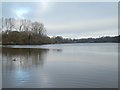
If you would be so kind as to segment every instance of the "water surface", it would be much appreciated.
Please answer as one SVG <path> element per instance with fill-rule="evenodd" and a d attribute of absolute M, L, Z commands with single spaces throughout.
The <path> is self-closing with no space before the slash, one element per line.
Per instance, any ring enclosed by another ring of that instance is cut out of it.
<path fill-rule="evenodd" d="M 2 53 L 3 67 L 3 88 L 117 88 L 118 86 L 118 45 L 114 43 L 82 43 L 80 44 L 64 44 L 44 45 L 33 45 L 13 46 L 3 47 Z"/>

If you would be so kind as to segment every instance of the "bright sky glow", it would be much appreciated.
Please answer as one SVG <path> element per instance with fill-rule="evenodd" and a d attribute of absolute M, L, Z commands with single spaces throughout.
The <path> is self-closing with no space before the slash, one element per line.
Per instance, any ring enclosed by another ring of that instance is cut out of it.
<path fill-rule="evenodd" d="M 42 10 L 43 12 L 47 10 L 48 6 L 48 2 L 42 2 Z"/>
<path fill-rule="evenodd" d="M 24 15 L 28 13 L 28 11 L 24 9 L 19 9 L 21 10 L 16 10 L 16 13 L 17 17 L 21 18 L 19 19 L 24 19 L 25 18 Z"/>

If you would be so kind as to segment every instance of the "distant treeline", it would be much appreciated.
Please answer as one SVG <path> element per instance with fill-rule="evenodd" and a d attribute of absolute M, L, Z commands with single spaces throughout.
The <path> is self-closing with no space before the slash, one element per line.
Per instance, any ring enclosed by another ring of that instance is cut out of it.
<path fill-rule="evenodd" d="M 119 36 L 115 36 L 113 37 L 107 36 L 98 38 L 94 38 L 80 39 L 76 39 L 75 42 L 82 43 L 120 43 L 120 35 Z"/>
<path fill-rule="evenodd" d="M 12 18 L 2 18 L 2 34 L 1 32 L 2 40 L 2 44 L 5 45 L 33 45 L 50 44 L 67 43 L 119 43 L 120 41 L 120 35 L 118 36 L 111 37 L 109 36 L 97 38 L 89 38 L 77 39 L 63 38 L 62 36 L 50 37 L 46 35 L 46 31 L 43 24 L 39 22 L 32 22 L 29 20 L 24 19 L 22 20 L 16 20 Z"/>

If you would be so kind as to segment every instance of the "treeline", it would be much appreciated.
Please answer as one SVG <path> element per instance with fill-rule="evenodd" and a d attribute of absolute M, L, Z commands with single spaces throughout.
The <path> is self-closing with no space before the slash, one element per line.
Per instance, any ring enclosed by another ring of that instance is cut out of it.
<path fill-rule="evenodd" d="M 80 39 L 76 39 L 64 38 L 60 36 L 54 37 L 51 38 L 45 35 L 41 35 L 34 33 L 23 31 L 18 32 L 20 31 L 5 31 L 7 32 L 3 32 L 2 35 L 2 44 L 5 45 L 28 45 L 26 44 L 34 45 L 49 44 L 53 44 L 68 43 L 120 43 L 120 34 L 119 36 L 109 37 L 109 36 L 97 38 L 88 38 L 84 39 L 86 38 Z"/>
<path fill-rule="evenodd" d="M 10 44 L 22 44 L 20 45 L 25 44 L 44 44 L 49 43 L 49 38 L 46 34 L 46 31 L 44 25 L 40 22 L 33 22 L 29 20 L 25 19 L 17 20 L 13 18 L 2 18 L 2 44 L 6 45 L 8 44 L 12 45 Z"/>
<path fill-rule="evenodd" d="M 24 19 L 20 20 L 17 20 L 13 18 L 2 18 L 2 34 L 1 32 L 2 40 L 2 44 L 5 45 L 26 45 L 28 44 L 32 45 L 36 44 L 34 45 L 48 44 L 65 43 L 105 43 L 109 42 L 114 43 L 118 43 L 120 38 L 120 34 L 119 36 L 109 37 L 109 36 L 97 38 L 90 38 L 76 39 L 64 38 L 61 36 L 51 37 L 51 39 L 48 35 L 47 37 L 46 31 L 44 25 L 40 22 L 33 22 L 29 20 Z"/>
<path fill-rule="evenodd" d="M 91 38 L 83 39 L 85 38 L 81 39 L 74 39 L 73 41 L 77 43 L 120 43 L 120 35 L 118 36 L 116 36 L 112 37 L 108 36 L 97 38 Z"/>

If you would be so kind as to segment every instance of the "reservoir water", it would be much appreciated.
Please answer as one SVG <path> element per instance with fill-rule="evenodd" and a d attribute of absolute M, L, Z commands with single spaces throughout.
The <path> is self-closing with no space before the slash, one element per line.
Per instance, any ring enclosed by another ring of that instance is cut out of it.
<path fill-rule="evenodd" d="M 116 43 L 79 43 L 77 44 L 60 44 L 40 45 L 25 45 L 19 46 L 21 45 L 16 45 L 4 47 L 2 49 L 2 60 L 2 87 L 5 88 L 118 88 L 118 44 Z"/>

